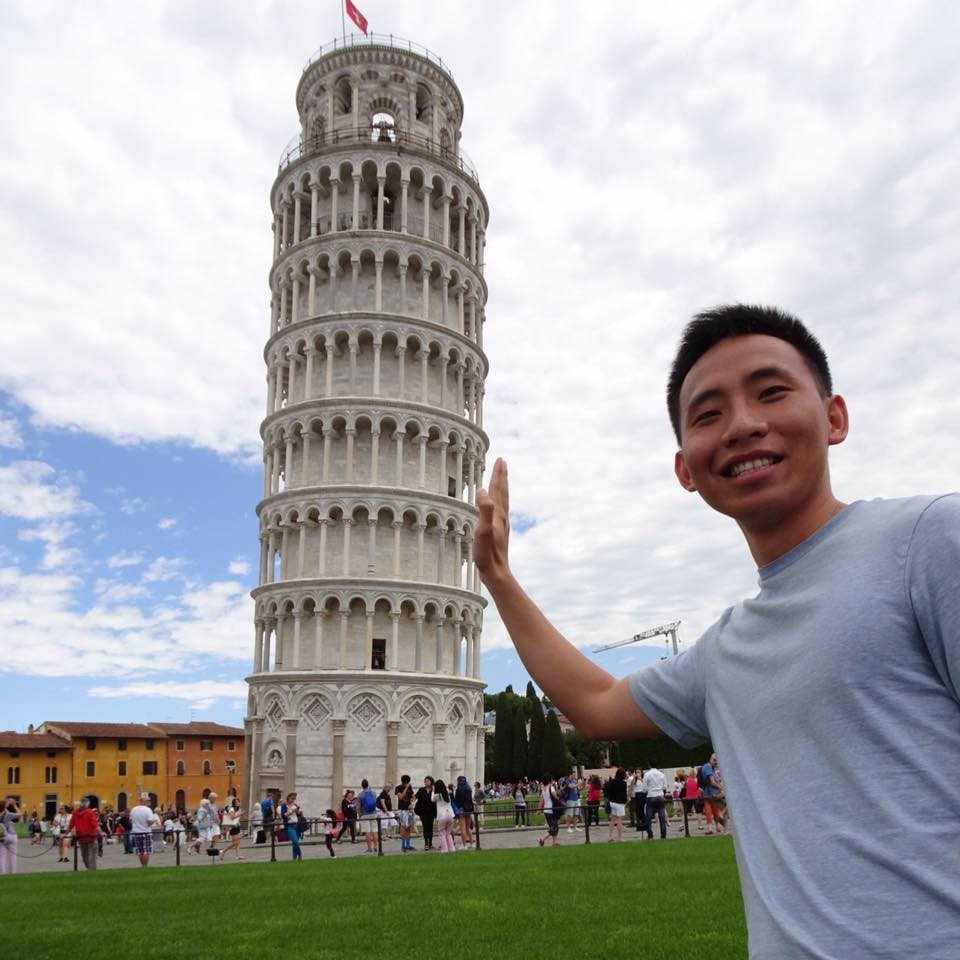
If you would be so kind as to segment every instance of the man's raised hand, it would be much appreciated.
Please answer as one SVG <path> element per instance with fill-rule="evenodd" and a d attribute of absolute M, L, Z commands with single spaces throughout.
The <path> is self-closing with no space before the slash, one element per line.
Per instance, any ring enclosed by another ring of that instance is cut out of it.
<path fill-rule="evenodd" d="M 477 503 L 480 513 L 480 520 L 474 538 L 474 560 L 483 582 L 489 587 L 500 578 L 509 575 L 508 552 L 509 528 L 509 497 L 507 463 L 499 457 L 494 464 L 488 488 L 478 490 Z"/>

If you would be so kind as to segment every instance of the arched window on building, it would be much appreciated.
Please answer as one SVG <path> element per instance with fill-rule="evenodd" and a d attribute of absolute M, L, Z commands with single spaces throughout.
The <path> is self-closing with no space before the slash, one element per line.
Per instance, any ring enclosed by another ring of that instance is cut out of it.
<path fill-rule="evenodd" d="M 19 766 L 12 766 L 8 768 L 7 781 L 8 785 L 16 785 L 20 783 L 20 770 Z"/>
<path fill-rule="evenodd" d="M 212 774 L 212 768 L 210 760 L 203 760 L 203 775 L 208 776 Z"/>
<path fill-rule="evenodd" d="M 371 139 L 374 142 L 387 143 L 396 143 L 397 137 L 395 119 L 391 113 L 381 111 L 374 114 L 371 120 Z"/>
<path fill-rule="evenodd" d="M 178 760 L 176 766 L 176 776 L 185 776 L 185 762 L 182 760 Z"/>

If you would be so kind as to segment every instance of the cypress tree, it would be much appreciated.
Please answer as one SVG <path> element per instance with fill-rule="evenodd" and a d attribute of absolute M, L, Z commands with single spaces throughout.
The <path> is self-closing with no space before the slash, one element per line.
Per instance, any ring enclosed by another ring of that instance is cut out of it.
<path fill-rule="evenodd" d="M 555 777 L 565 776 L 569 771 L 566 750 L 556 713 L 550 710 L 545 717 L 543 740 L 542 773 L 549 773 Z"/>
<path fill-rule="evenodd" d="M 522 700 L 517 700 L 517 707 L 513 715 L 513 727 L 512 762 L 511 775 L 508 779 L 514 784 L 526 774 L 528 763 L 528 747 L 526 727 L 526 716 Z"/>
<path fill-rule="evenodd" d="M 506 694 L 502 694 L 498 696 L 494 740 L 494 755 L 493 768 L 495 778 L 500 781 L 507 781 L 511 778 L 513 766 L 512 760 L 514 735 L 513 730 L 513 712 L 510 699 Z"/>
<path fill-rule="evenodd" d="M 540 779 L 545 771 L 543 763 L 544 733 L 545 725 L 543 710 L 539 699 L 534 696 L 530 709 L 530 728 L 527 761 L 527 775 L 533 779 Z"/>

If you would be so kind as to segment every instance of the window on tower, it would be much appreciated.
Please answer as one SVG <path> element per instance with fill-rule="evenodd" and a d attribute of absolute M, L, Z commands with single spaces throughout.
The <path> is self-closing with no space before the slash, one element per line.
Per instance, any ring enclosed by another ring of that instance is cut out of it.
<path fill-rule="evenodd" d="M 386 639 L 378 638 L 374 638 L 372 642 L 371 669 L 378 670 L 382 670 L 386 669 Z"/>

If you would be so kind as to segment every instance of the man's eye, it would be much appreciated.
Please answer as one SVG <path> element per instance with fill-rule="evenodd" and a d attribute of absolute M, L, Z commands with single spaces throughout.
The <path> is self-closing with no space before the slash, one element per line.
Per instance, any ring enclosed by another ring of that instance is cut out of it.
<path fill-rule="evenodd" d="M 719 415 L 719 411 L 715 410 L 706 410 L 696 415 L 693 420 L 693 425 L 698 425 L 711 420 Z"/>
<path fill-rule="evenodd" d="M 777 396 L 787 391 L 787 387 L 783 385 L 773 385 L 762 390 L 760 394 L 760 399 L 769 399 Z"/>

